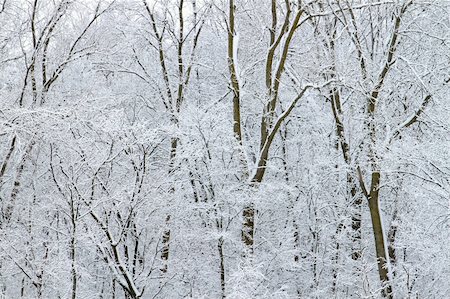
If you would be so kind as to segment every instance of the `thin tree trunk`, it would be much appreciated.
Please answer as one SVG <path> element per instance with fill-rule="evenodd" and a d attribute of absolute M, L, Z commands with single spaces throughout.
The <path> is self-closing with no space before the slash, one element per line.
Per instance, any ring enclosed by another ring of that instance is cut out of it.
<path fill-rule="evenodd" d="M 37 6 L 37 0 L 34 0 L 32 8 L 31 27 L 32 39 L 34 52 L 32 56 L 37 55 L 36 52 L 38 51 L 37 44 L 36 34 L 35 21 Z M 35 71 L 35 67 L 36 61 L 35 57 L 33 57 L 29 68 L 30 72 L 33 101 L 33 105 L 36 104 L 37 96 L 37 85 Z"/>
<path fill-rule="evenodd" d="M 243 214 L 243 226 L 241 232 L 242 240 L 244 244 L 251 255 L 253 253 L 254 233 L 254 225 L 255 210 L 254 205 L 255 204 L 251 203 L 244 207 Z"/>
<path fill-rule="evenodd" d="M 163 273 L 167 273 L 168 269 L 168 263 L 170 250 L 170 246 L 171 234 L 170 225 L 171 215 L 167 213 L 165 220 L 165 229 L 163 233 L 162 240 L 162 246 L 161 257 L 163 264 L 160 270 Z M 170 164 L 169 175 L 173 174 L 175 163 L 176 153 L 177 155 L 178 139 L 173 137 L 171 141 Z M 169 193 L 174 194 L 175 190 L 175 186 L 172 186 Z"/>
<path fill-rule="evenodd" d="M 388 239 L 388 253 L 391 266 L 395 266 L 397 262 L 397 256 L 395 248 L 395 241 L 398 228 L 397 221 L 397 213 L 398 215 L 397 207 L 395 207 L 394 213 L 388 233 L 387 237 Z M 393 269 L 392 274 L 394 278 L 396 273 L 396 272 Z"/>
<path fill-rule="evenodd" d="M 162 273 L 167 273 L 168 269 L 168 264 L 170 245 L 171 232 L 169 226 L 169 224 L 171 217 L 170 213 L 166 216 L 165 223 L 166 227 L 162 237 L 162 241 L 163 247 L 161 253 L 161 258 L 163 262 L 162 268 L 160 269 Z"/>
<path fill-rule="evenodd" d="M 342 118 L 343 116 L 339 90 L 337 88 L 333 88 L 330 93 L 330 98 L 331 106 L 336 125 L 336 132 L 339 142 L 344 160 L 348 168 L 347 173 L 347 185 L 350 189 L 349 196 L 349 200 L 352 204 L 353 211 L 352 212 L 352 231 L 353 235 L 352 254 L 352 260 L 358 260 L 361 255 L 361 222 L 362 196 L 357 189 L 357 185 L 353 176 L 350 172 L 350 168 L 352 167 L 352 159 L 350 153 L 350 145 L 345 134 L 345 126 Z"/>
<path fill-rule="evenodd" d="M 332 293 L 337 296 L 337 289 L 338 273 L 339 255 L 340 246 L 339 237 L 340 232 L 341 234 L 342 229 L 344 226 L 342 222 L 337 226 L 335 234 L 336 244 L 334 260 L 334 266 L 332 272 L 333 279 L 332 282 Z"/>
<path fill-rule="evenodd" d="M 116 299 L 116 280 L 114 279 L 112 279 L 112 299 Z"/>
<path fill-rule="evenodd" d="M 23 298 L 25 294 L 25 278 L 22 278 L 21 283 L 21 298 Z"/>
<path fill-rule="evenodd" d="M 358 260 L 361 256 L 361 228 L 362 206 L 362 196 L 357 190 L 356 184 L 352 176 L 349 173 L 348 176 L 350 179 L 349 183 L 351 187 L 350 193 L 352 200 L 353 204 L 352 205 L 353 209 L 352 214 L 352 234 L 353 232 L 352 239 L 353 242 L 352 247 L 352 254 L 351 256 L 353 260 Z"/>
<path fill-rule="evenodd" d="M 3 220 L 6 225 L 12 216 L 13 211 L 21 185 L 21 180 L 25 165 L 34 146 L 36 142 L 35 140 L 31 140 L 25 151 L 25 152 L 22 156 L 20 163 L 16 169 L 16 174 L 15 179 L 13 184 L 13 188 L 11 192 L 9 201 L 6 205 L 4 212 L 4 216 Z"/>
<path fill-rule="evenodd" d="M 77 281 L 76 260 L 76 213 L 74 205 L 73 198 L 71 198 L 71 218 L 72 226 L 71 247 L 71 259 L 72 259 L 71 263 L 72 270 L 71 268 L 72 288 L 72 294 L 71 298 L 76 299 L 77 291 Z"/>
<path fill-rule="evenodd" d="M 218 241 L 218 249 L 219 257 L 220 263 L 219 261 L 220 266 L 219 270 L 220 272 L 221 292 L 221 298 L 224 299 L 225 297 L 226 292 L 225 291 L 225 276 L 224 257 L 224 253 L 223 249 L 224 241 L 223 237 L 220 237 Z"/>
<path fill-rule="evenodd" d="M 9 150 L 1 166 L 0 171 L 0 188 L 1 186 L 3 181 L 3 177 L 5 173 L 10 159 L 15 149 L 16 139 L 17 136 L 15 134 L 13 138 L 12 138 Z"/>
<path fill-rule="evenodd" d="M 235 9 L 234 0 L 229 0 L 229 16 L 228 39 L 228 66 L 230 74 L 231 84 L 232 89 L 233 93 L 233 132 L 240 145 L 242 145 L 241 116 L 240 113 L 240 89 L 237 72 L 236 60 L 235 53 L 237 53 L 235 47 L 237 47 L 234 37 L 235 33 Z"/>

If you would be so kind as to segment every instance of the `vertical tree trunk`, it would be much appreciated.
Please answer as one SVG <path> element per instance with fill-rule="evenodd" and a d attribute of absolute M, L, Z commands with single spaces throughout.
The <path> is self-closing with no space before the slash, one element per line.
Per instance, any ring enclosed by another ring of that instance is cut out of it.
<path fill-rule="evenodd" d="M 339 235 L 341 232 L 344 226 L 342 222 L 337 226 L 335 234 L 336 244 L 335 251 L 335 255 L 333 259 L 334 260 L 334 264 L 332 272 L 332 278 L 333 276 L 332 283 L 332 292 L 336 297 L 337 293 L 337 288 L 338 274 L 339 254 L 340 246 Z"/>
<path fill-rule="evenodd" d="M 169 224 L 171 217 L 170 213 L 166 216 L 165 223 L 166 227 L 162 237 L 162 241 L 163 247 L 161 253 L 161 258 L 163 262 L 162 268 L 160 269 L 162 273 L 167 273 L 168 269 L 168 263 L 170 246 L 170 242 L 171 232 L 169 226 Z"/>
<path fill-rule="evenodd" d="M 353 209 L 352 214 L 352 234 L 353 232 L 352 241 L 353 241 L 352 248 L 352 256 L 351 254 L 353 260 L 358 260 L 361 256 L 361 232 L 362 200 L 362 195 L 357 190 L 356 184 L 352 176 L 349 173 L 348 176 L 350 178 L 349 183 L 351 187 L 350 194 L 352 199 L 353 205 L 352 204 Z"/>
<path fill-rule="evenodd" d="M 35 25 L 36 19 L 35 21 L 36 16 L 37 4 L 38 0 L 34 0 L 33 2 L 32 9 L 31 24 L 31 28 L 33 47 L 34 52 L 31 61 L 29 68 L 31 78 L 31 82 L 33 101 L 33 105 L 36 104 L 37 96 L 37 85 L 35 71 L 36 57 L 38 49 L 37 45 L 36 30 Z"/>
<path fill-rule="evenodd" d="M 114 279 L 112 279 L 112 299 L 116 299 L 116 280 Z"/>
<path fill-rule="evenodd" d="M 228 45 L 227 49 L 228 61 L 228 66 L 230 74 L 231 85 L 233 93 L 233 132 L 240 145 L 242 145 L 241 116 L 240 115 L 240 89 L 237 71 L 235 52 L 236 54 L 237 52 L 235 48 L 237 46 L 234 39 L 235 33 L 235 9 L 234 0 L 229 0 L 229 15 L 228 38 Z"/>
<path fill-rule="evenodd" d="M 25 278 L 22 278 L 21 283 L 21 293 L 20 291 L 21 295 L 21 298 L 24 298 L 25 292 Z"/>
<path fill-rule="evenodd" d="M 372 176 L 371 187 L 369 195 L 369 206 L 372 223 L 374 238 L 375 239 L 376 255 L 378 266 L 379 278 L 383 285 L 382 295 L 387 298 L 393 298 L 392 289 L 390 282 L 389 275 L 389 266 L 387 258 L 386 249 L 386 244 L 384 236 L 382 219 L 381 218 L 381 213 L 379 207 L 379 196 L 380 176 L 379 172 L 373 171 Z"/>
<path fill-rule="evenodd" d="M 168 269 L 168 263 L 170 250 L 170 246 L 171 234 L 170 225 L 171 215 L 167 213 L 165 220 L 165 229 L 163 233 L 162 240 L 162 246 L 161 257 L 163 264 L 160 270 L 163 273 L 167 273 Z M 175 136 L 171 141 L 170 161 L 169 164 L 169 175 L 172 175 L 174 171 L 176 154 L 177 154 L 178 140 Z M 172 185 L 170 189 L 170 194 L 174 194 L 176 188 Z M 179 125 L 178 124 L 175 120 L 175 125 Z"/>
<path fill-rule="evenodd" d="M 393 224 L 391 224 L 388 234 L 388 252 L 391 265 L 395 265 L 397 261 L 397 256 L 395 248 L 395 242 L 397 230 L 398 228 L 396 222 L 395 224 L 396 218 L 393 219 Z M 393 271 L 393 275 L 395 276 L 395 271 Z"/>
<path fill-rule="evenodd" d="M 221 290 L 221 298 L 223 299 L 227 296 L 225 296 L 226 292 L 225 287 L 225 274 L 224 257 L 224 253 L 223 249 L 224 241 L 223 237 L 220 237 L 218 241 L 219 265 L 220 264 L 219 270 L 220 274 Z"/>
<path fill-rule="evenodd" d="M 349 189 L 348 196 L 353 208 L 352 215 L 352 242 L 353 240 L 352 249 L 352 259 L 357 260 L 361 257 L 361 217 L 362 195 L 358 192 L 355 178 L 350 172 L 352 165 L 352 158 L 350 154 L 350 145 L 347 139 L 345 128 L 343 120 L 343 115 L 340 97 L 340 93 L 337 88 L 333 88 L 330 92 L 330 98 L 331 106 L 336 125 L 336 133 L 343 157 L 347 167 L 349 168 L 347 171 L 347 185 Z"/>
<path fill-rule="evenodd" d="M 246 205 L 243 211 L 243 226 L 241 232 L 242 240 L 247 249 L 248 253 L 252 254 L 253 252 L 254 236 L 254 225 L 255 209 L 253 203 L 249 203 L 251 204 Z"/>
<path fill-rule="evenodd" d="M 76 299 L 77 293 L 77 280 L 76 259 L 76 211 L 74 205 L 73 198 L 71 198 L 71 213 L 72 231 L 71 242 L 70 246 L 71 250 L 71 260 L 72 258 L 71 264 L 72 270 L 71 268 L 72 282 L 72 294 L 71 298 Z"/>

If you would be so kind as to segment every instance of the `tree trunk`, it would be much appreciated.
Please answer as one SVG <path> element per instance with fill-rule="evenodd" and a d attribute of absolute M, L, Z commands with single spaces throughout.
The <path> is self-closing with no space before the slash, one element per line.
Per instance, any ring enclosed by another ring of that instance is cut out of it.
<path fill-rule="evenodd" d="M 255 211 L 253 203 L 250 203 L 244 208 L 243 213 L 243 219 L 244 217 L 243 225 L 241 233 L 242 237 L 242 240 L 247 249 L 248 253 L 252 254 L 253 252 L 254 236 L 254 221 Z"/>
<path fill-rule="evenodd" d="M 74 205 L 73 199 L 71 199 L 71 217 L 72 227 L 71 246 L 71 259 L 72 259 L 71 263 L 72 289 L 72 294 L 71 298 L 76 299 L 77 293 L 77 279 L 76 258 L 76 220 L 77 222 L 76 215 L 76 211 Z"/>
<path fill-rule="evenodd" d="M 371 188 L 369 195 L 369 206 L 372 223 L 374 238 L 375 239 L 376 255 L 378 266 L 379 277 L 381 282 L 383 285 L 382 293 L 383 297 L 389 298 L 393 298 L 392 289 L 389 278 L 389 268 L 386 251 L 386 244 L 383 231 L 383 226 L 381 218 L 381 213 L 379 207 L 379 195 L 380 177 L 380 173 L 375 170 L 372 174 Z"/>
<path fill-rule="evenodd" d="M 168 264 L 170 248 L 171 231 L 169 226 L 170 224 L 171 215 L 167 213 L 165 221 L 165 228 L 162 239 L 162 245 L 163 247 L 161 253 L 161 259 L 163 263 L 162 267 L 160 269 L 162 273 L 167 273 L 168 269 Z M 177 153 L 178 139 L 173 137 L 171 141 L 170 164 L 169 175 L 173 174 L 174 168 L 175 158 Z M 170 190 L 171 195 L 175 193 L 175 189 L 173 185 Z M 175 125 L 178 125 L 177 121 Z"/>
<path fill-rule="evenodd" d="M 352 206 L 354 210 L 352 213 L 352 234 L 353 232 L 352 241 L 353 241 L 352 248 L 352 256 L 351 254 L 353 260 L 358 260 L 361 256 L 361 219 L 362 199 L 362 195 L 357 191 L 356 186 L 353 179 L 349 173 L 350 180 L 349 183 L 351 185 L 351 189 L 350 194 L 353 202 Z"/>
<path fill-rule="evenodd" d="M 220 263 L 220 267 L 219 269 L 220 273 L 221 291 L 221 298 L 224 299 L 225 297 L 225 273 L 224 258 L 224 254 L 223 249 L 224 241 L 223 237 L 220 237 L 218 241 L 218 250 Z"/>
<path fill-rule="evenodd" d="M 163 234 L 162 241 L 163 247 L 161 253 L 161 257 L 163 264 L 160 270 L 161 270 L 162 273 L 167 273 L 168 269 L 168 265 L 169 253 L 170 246 L 169 241 L 170 243 L 171 232 L 168 226 L 170 221 L 171 216 L 167 214 L 165 221 L 166 226 L 165 230 Z"/>

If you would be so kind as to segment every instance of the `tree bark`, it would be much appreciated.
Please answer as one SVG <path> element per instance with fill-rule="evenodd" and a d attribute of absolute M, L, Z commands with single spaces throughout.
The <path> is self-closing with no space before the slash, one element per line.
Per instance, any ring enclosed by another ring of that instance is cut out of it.
<path fill-rule="evenodd" d="M 383 225 L 381 217 L 381 212 L 379 206 L 379 196 L 380 176 L 380 172 L 374 171 L 371 176 L 371 186 L 369 195 L 368 199 L 371 218 L 376 250 L 376 255 L 378 267 L 379 276 L 380 280 L 383 285 L 382 294 L 385 297 L 390 299 L 393 298 L 392 287 L 390 283 L 389 270 L 389 266 L 386 251 L 386 243 L 383 230 Z"/>
<path fill-rule="evenodd" d="M 219 268 L 220 275 L 221 291 L 221 298 L 223 299 L 226 297 L 225 282 L 225 274 L 224 255 L 224 251 L 223 249 L 224 241 L 223 237 L 220 237 L 218 241 L 218 243 L 219 263 L 220 267 Z"/>
<path fill-rule="evenodd" d="M 235 47 L 236 47 L 234 38 L 235 34 L 235 9 L 234 0 L 229 0 L 229 13 L 228 36 L 228 66 L 230 74 L 231 83 L 231 87 L 233 92 L 233 132 L 240 145 L 242 145 L 241 115 L 240 114 L 240 89 L 237 71 L 235 52 Z"/>

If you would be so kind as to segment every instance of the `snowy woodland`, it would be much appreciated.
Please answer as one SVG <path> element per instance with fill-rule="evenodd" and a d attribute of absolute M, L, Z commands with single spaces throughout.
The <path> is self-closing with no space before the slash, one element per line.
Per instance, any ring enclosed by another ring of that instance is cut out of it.
<path fill-rule="evenodd" d="M 450 1 L 443 0 L 0 0 L 0 298 L 102 298 L 106 299 L 159 298 L 276 298 L 450 298 Z"/>

